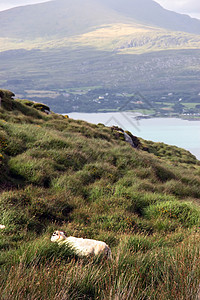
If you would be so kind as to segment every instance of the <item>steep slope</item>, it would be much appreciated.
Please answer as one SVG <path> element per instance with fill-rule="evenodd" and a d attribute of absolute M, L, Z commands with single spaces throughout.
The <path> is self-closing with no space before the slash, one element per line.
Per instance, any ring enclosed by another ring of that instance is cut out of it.
<path fill-rule="evenodd" d="M 159 4 L 155 1 L 149 0 L 123 0 L 125 1 L 117 0 L 102 0 L 101 3 L 105 3 L 108 7 L 126 16 L 134 19 L 141 23 L 145 23 L 150 25 L 172 30 L 175 31 L 183 31 L 191 33 L 200 34 L 200 21 L 192 18 L 186 15 L 176 13 L 165 9 Z"/>
<path fill-rule="evenodd" d="M 125 142 L 118 127 L 109 128 L 101 124 L 95 125 L 75 120 L 53 113 L 47 114 L 32 107 L 34 103 L 12 99 L 13 93 L 3 90 L 1 96 L 3 103 L 0 109 L 0 224 L 5 224 L 5 229 L 0 229 L 0 293 L 6 299 L 20 298 L 20 300 L 31 299 L 114 299 L 118 295 L 123 295 L 123 299 L 187 299 L 187 295 L 196 300 L 200 278 L 199 266 L 200 182 L 200 163 L 189 152 L 179 148 L 140 140 L 137 150 Z M 109 261 L 91 258 L 77 259 L 72 250 L 50 242 L 50 236 L 55 229 L 65 230 L 66 235 L 103 240 L 111 247 L 113 258 Z"/>

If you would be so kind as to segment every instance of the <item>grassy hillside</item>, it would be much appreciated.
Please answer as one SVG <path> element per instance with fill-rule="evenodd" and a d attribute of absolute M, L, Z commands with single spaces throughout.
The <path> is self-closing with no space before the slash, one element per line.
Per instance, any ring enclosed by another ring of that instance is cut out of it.
<path fill-rule="evenodd" d="M 200 35 L 168 30 L 151 26 L 149 26 L 134 22 L 124 23 L 115 21 L 107 24 L 106 23 L 99 26 L 94 26 L 85 31 L 85 32 L 67 35 L 64 37 L 55 36 L 43 37 L 38 37 L 31 39 L 31 37 L 23 39 L 15 37 L 0 37 L 0 46 L 1 52 L 11 50 L 17 50 L 21 49 L 28 50 L 39 49 L 45 51 L 68 48 L 75 50 L 85 47 L 87 49 L 91 48 L 104 51 L 115 51 L 115 53 L 121 53 L 125 54 L 127 53 L 136 54 L 147 53 L 155 51 L 168 50 L 199 49 L 200 43 Z"/>
<path fill-rule="evenodd" d="M 119 23 L 117 24 L 110 24 L 104 27 L 98 28 L 90 32 L 67 39 L 68 45 L 75 48 L 79 45 L 80 46 L 85 46 L 92 47 L 96 49 L 103 50 L 117 51 L 119 53 L 127 53 L 138 54 L 143 53 L 163 50 L 182 49 L 199 49 L 200 41 L 200 36 L 198 35 L 191 34 L 180 32 L 169 31 L 153 27 L 136 24 L 127 24 Z M 57 43 L 57 47 L 65 45 L 63 40 Z M 50 45 L 53 46 L 54 42 Z"/>
<path fill-rule="evenodd" d="M 134 149 L 125 141 L 117 129 L 74 120 L 54 113 L 48 114 L 42 111 L 49 111 L 48 107 L 25 100 L 13 100 L 13 93 L 1 90 L 2 105 L 0 109 L 0 205 L 1 209 L 0 224 L 5 224 L 6 229 L 0 231 L 0 263 L 1 267 L 0 286 L 0 294 L 7 299 L 196 299 L 200 278 L 199 258 L 200 188 L 200 163 L 188 151 L 163 144 L 137 140 L 138 148 Z M 85 259 L 77 258 L 70 249 L 59 247 L 50 242 L 50 236 L 55 229 L 62 229 L 69 235 L 103 240 L 110 245 L 114 258 L 109 262 L 99 259 Z"/>

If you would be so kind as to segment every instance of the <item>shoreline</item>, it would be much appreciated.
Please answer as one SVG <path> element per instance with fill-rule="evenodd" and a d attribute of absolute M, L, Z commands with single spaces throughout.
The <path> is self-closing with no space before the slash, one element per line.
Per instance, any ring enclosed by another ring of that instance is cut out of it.
<path fill-rule="evenodd" d="M 181 115 L 174 114 L 176 115 L 153 115 L 143 114 L 139 112 L 135 111 L 103 111 L 99 112 L 77 112 L 61 113 L 62 115 L 79 114 L 117 114 L 117 113 L 122 114 L 126 114 L 124 113 L 136 115 L 131 117 L 137 120 L 148 119 L 156 119 L 161 118 L 170 119 L 175 118 L 183 120 L 192 121 L 200 121 L 200 115 L 198 116 L 194 115 L 189 116 L 183 115 L 179 114 Z"/>
<path fill-rule="evenodd" d="M 96 124 L 103 124 L 109 127 L 114 125 L 129 131 L 133 134 L 146 140 L 150 140 L 156 142 L 162 142 L 169 145 L 173 145 L 178 147 L 183 148 L 191 152 L 200 161 L 200 138 L 199 134 L 200 128 L 200 120 L 194 120 L 190 118 L 188 119 L 177 116 L 169 117 L 170 116 L 155 117 L 146 115 L 139 113 L 127 111 L 126 112 L 92 113 L 69 113 L 68 117 L 77 120 L 81 120 L 98 125 Z"/>

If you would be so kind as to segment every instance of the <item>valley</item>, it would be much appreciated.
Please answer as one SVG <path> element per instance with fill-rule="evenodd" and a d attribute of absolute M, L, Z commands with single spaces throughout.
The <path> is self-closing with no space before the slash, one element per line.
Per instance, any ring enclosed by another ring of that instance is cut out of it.
<path fill-rule="evenodd" d="M 142 0 L 151 13 L 147 15 L 144 10 L 138 8 L 138 1 L 125 0 L 129 11 L 119 1 L 115 2 L 111 0 L 105 2 L 86 0 L 83 8 L 80 0 L 70 1 L 57 0 L 45 3 L 16 8 L 0 13 L 0 66 L 0 86 L 7 89 L 14 90 L 17 96 L 43 102 L 51 106 L 55 112 L 86 111 L 91 112 L 117 110 L 122 108 L 130 110 L 146 110 L 150 115 L 153 111 L 157 115 L 170 114 L 194 114 L 198 117 L 199 109 L 195 106 L 199 104 L 200 57 L 200 21 L 165 10 L 155 2 Z M 145 101 L 133 96 L 139 94 Z M 26 27 L 24 21 L 24 16 L 26 16 Z M 79 92 L 69 92 L 74 90 Z"/>
<path fill-rule="evenodd" d="M 14 90 L 17 97 L 43 102 L 52 107 L 55 112 L 64 113 L 74 111 L 91 112 L 117 110 L 149 110 L 150 115 L 151 113 L 160 115 L 177 113 L 176 114 L 186 113 L 190 114 L 199 113 L 198 105 L 200 98 L 199 79 L 200 81 L 200 54 L 199 50 L 159 51 L 146 54 L 135 55 L 127 54 L 118 54 L 106 51 L 82 48 L 78 50 L 70 50 L 66 48 L 46 51 L 38 50 L 13 50 L 0 53 L 1 72 L 0 73 L 0 85 Z"/>

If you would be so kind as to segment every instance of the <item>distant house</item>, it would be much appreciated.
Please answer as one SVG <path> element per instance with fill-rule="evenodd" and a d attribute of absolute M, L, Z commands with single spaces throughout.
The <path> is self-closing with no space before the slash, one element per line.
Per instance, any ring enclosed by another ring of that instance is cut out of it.
<path fill-rule="evenodd" d="M 104 96 L 99 96 L 99 100 L 104 100 Z"/>

